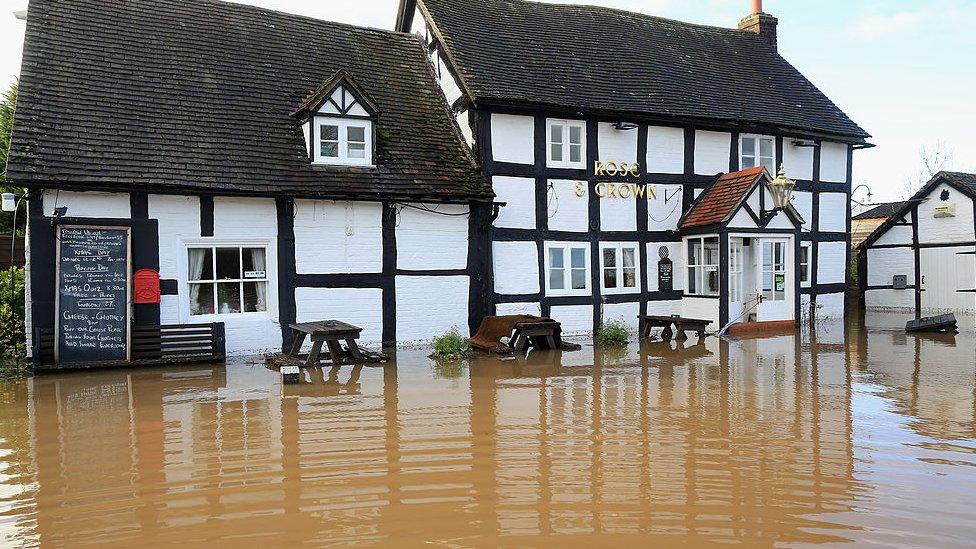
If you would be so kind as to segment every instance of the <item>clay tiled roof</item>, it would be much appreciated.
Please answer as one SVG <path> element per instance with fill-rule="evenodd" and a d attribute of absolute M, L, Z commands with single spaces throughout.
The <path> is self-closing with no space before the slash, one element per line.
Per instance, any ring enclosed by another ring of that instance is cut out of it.
<path fill-rule="evenodd" d="M 680 228 L 685 229 L 722 223 L 731 217 L 747 195 L 759 177 L 766 177 L 762 166 L 725 174 L 720 176 L 712 186 L 706 190 L 682 221 Z"/>
<path fill-rule="evenodd" d="M 602 7 L 512 0 L 401 0 L 401 15 L 414 14 L 414 4 L 429 12 L 460 75 L 463 88 L 476 103 L 519 104 L 553 108 L 567 108 L 589 112 L 758 125 L 773 130 L 811 132 L 860 143 L 869 135 L 803 75 L 756 34 L 736 29 L 701 25 Z"/>
<path fill-rule="evenodd" d="M 415 36 L 312 19 L 239 4 L 209 0 L 30 0 L 18 103 L 6 177 L 17 185 L 106 190 L 141 190 L 231 194 L 300 196 L 336 199 L 426 199 L 456 202 L 491 199 L 490 184 L 479 174 L 457 131 L 420 42 Z M 299 120 L 292 116 L 312 91 L 341 71 L 347 71 L 378 108 L 375 168 L 310 165 Z"/>

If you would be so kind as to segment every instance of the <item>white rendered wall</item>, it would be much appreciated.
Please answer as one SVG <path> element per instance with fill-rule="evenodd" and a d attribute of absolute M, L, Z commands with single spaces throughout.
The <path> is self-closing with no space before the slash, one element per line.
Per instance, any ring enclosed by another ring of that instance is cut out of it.
<path fill-rule="evenodd" d="M 606 231 L 637 231 L 636 201 L 639 199 L 632 197 L 627 198 L 604 198 L 599 200 L 601 219 L 601 230 Z"/>
<path fill-rule="evenodd" d="M 974 247 L 970 246 L 927 248 L 920 249 L 920 271 L 923 291 L 921 298 L 922 309 L 965 311 L 974 311 L 974 294 L 958 291 L 961 290 L 972 290 L 976 284 L 976 256 L 971 255 Z"/>
<path fill-rule="evenodd" d="M 509 295 L 537 293 L 540 291 L 538 250 L 536 242 L 493 242 L 494 288 L 496 293 Z"/>
<path fill-rule="evenodd" d="M 846 273 L 848 266 L 846 259 L 847 242 L 820 242 L 818 250 L 817 280 L 818 284 L 825 284 L 844 283 L 846 280 Z"/>
<path fill-rule="evenodd" d="M 437 204 L 433 205 L 417 205 L 417 207 L 403 207 L 400 211 L 396 228 L 397 264 L 399 269 L 408 270 L 444 270 L 465 269 L 467 265 L 468 237 L 468 216 L 463 214 L 468 212 L 467 206 Z M 417 208 L 424 208 L 438 211 L 434 213 Z"/>
<path fill-rule="evenodd" d="M 363 329 L 359 342 L 363 344 L 371 345 L 382 343 L 383 312 L 382 307 L 382 289 L 374 288 L 295 288 L 296 322 L 307 322 L 326 319 L 340 319 Z M 306 342 L 306 347 L 310 347 L 310 342 Z"/>
<path fill-rule="evenodd" d="M 593 329 L 593 314 L 594 310 L 591 305 L 565 305 L 555 306 L 550 307 L 550 317 L 561 323 L 562 332 L 566 335 L 575 334 L 583 334 L 592 333 Z"/>
<path fill-rule="evenodd" d="M 787 137 L 783 139 L 783 164 L 785 167 L 787 177 L 796 180 L 813 180 L 814 147 L 800 147 L 793 144 L 795 139 Z"/>
<path fill-rule="evenodd" d="M 648 291 L 653 292 L 659 291 L 658 270 L 658 266 L 660 259 L 660 247 L 667 247 L 669 254 L 669 258 L 672 262 L 673 290 L 681 291 L 683 288 L 683 278 L 680 278 L 684 271 L 683 248 L 684 250 L 683 242 L 654 242 L 646 244 L 646 263 L 645 268 L 647 273 Z"/>
<path fill-rule="evenodd" d="M 427 342 L 456 326 L 463 336 L 468 336 L 468 312 L 469 276 L 397 276 L 395 281 L 397 310 L 396 315 L 397 338 L 399 342 Z"/>
<path fill-rule="evenodd" d="M 502 303 L 496 304 L 496 315 L 502 316 L 509 315 L 528 315 L 541 316 L 541 305 L 537 302 L 530 303 Z"/>
<path fill-rule="evenodd" d="M 600 122 L 598 126 L 598 142 L 599 160 L 603 162 L 616 162 L 619 166 L 619 162 L 637 163 L 637 138 L 638 132 L 636 128 L 632 130 L 618 130 L 614 128 L 612 123 Z"/>
<path fill-rule="evenodd" d="M 687 318 L 702 319 L 702 320 L 709 319 L 713 321 L 707 326 L 708 331 L 718 329 L 719 311 L 720 299 L 711 299 L 691 297 L 686 296 L 682 301 L 682 316 Z"/>
<path fill-rule="evenodd" d="M 534 117 L 499 114 L 491 114 L 491 131 L 492 157 L 494 161 L 524 164 L 534 164 Z"/>
<path fill-rule="evenodd" d="M 903 244 L 908 245 L 912 244 L 913 231 L 911 226 L 891 226 L 888 230 L 883 233 L 874 244 L 875 245 Z"/>
<path fill-rule="evenodd" d="M 531 178 L 499 176 L 493 176 L 492 181 L 493 189 L 496 195 L 496 201 L 507 203 L 499 210 L 499 214 L 494 223 L 495 227 L 534 229 L 536 224 L 535 201 L 535 180 Z"/>
<path fill-rule="evenodd" d="M 827 319 L 842 319 L 844 315 L 845 293 L 834 293 L 832 294 L 821 294 L 816 297 L 817 304 L 816 315 L 819 320 Z"/>
<path fill-rule="evenodd" d="M 130 218 L 130 195 L 125 193 L 78 192 L 67 191 L 45 190 L 43 194 L 43 215 L 53 217 L 55 207 L 67 207 L 66 217 L 126 219 Z"/>
<path fill-rule="evenodd" d="M 232 238 L 253 237 L 277 241 L 277 210 L 274 199 L 266 198 L 247 198 L 215 197 L 214 202 L 214 238 Z"/>
<path fill-rule="evenodd" d="M 638 327 L 639 303 L 634 302 L 632 303 L 608 303 L 603 305 L 603 322 L 620 322 L 632 331 L 636 331 Z"/>
<path fill-rule="evenodd" d="M 930 243 L 969 242 L 974 241 L 973 203 L 971 199 L 948 185 L 942 184 L 936 186 L 926 197 L 925 201 L 918 205 L 918 221 L 919 243 Z M 934 217 L 935 207 L 954 205 L 955 209 L 955 216 L 938 218 Z M 946 201 L 942 201 L 940 197 L 943 191 L 948 192 L 950 198 Z"/>
<path fill-rule="evenodd" d="M 647 306 L 647 311 L 649 315 L 663 316 L 678 315 L 682 315 L 682 300 L 669 300 L 665 301 L 650 301 Z"/>
<path fill-rule="evenodd" d="M 547 194 L 548 229 L 553 230 L 584 232 L 589 231 L 588 199 L 587 195 L 580 197 L 576 195 L 577 183 L 581 183 L 584 188 L 588 187 L 587 183 L 568 180 L 549 180 L 549 186 Z"/>
<path fill-rule="evenodd" d="M 160 277 L 166 279 L 185 281 L 187 275 L 180 267 L 185 264 L 183 256 L 186 252 L 185 239 L 198 239 L 201 233 L 200 220 L 199 201 L 197 197 L 174 195 L 148 195 L 148 217 L 157 220 L 158 226 Z M 174 296 L 162 296 L 160 306 L 161 324 L 179 324 L 185 321 L 182 314 L 180 295 Z"/>
<path fill-rule="evenodd" d="M 680 174 L 684 173 L 684 130 L 679 128 L 649 126 L 647 138 L 648 141 L 647 155 L 644 173 L 657 173 Z"/>
<path fill-rule="evenodd" d="M 714 175 L 720 173 L 727 173 L 730 167 L 731 141 L 731 134 L 724 132 L 717 132 L 697 130 L 695 141 L 695 173 L 701 175 Z"/>
<path fill-rule="evenodd" d="M 463 95 L 460 87 L 448 68 L 445 62 L 443 53 L 438 46 L 436 56 L 437 68 L 440 75 L 439 82 L 443 94 L 447 101 L 448 105 L 453 106 L 454 102 Z"/>
<path fill-rule="evenodd" d="M 648 191 L 647 197 L 648 203 L 648 231 L 659 231 L 676 230 L 682 213 L 682 200 L 683 194 L 682 185 L 670 185 L 660 184 L 656 186 L 656 195 L 652 197 Z"/>
<path fill-rule="evenodd" d="M 847 210 L 848 198 L 845 193 L 836 193 L 824 192 L 819 194 L 819 232 L 847 232 Z"/>
<path fill-rule="evenodd" d="M 847 181 L 848 156 L 848 145 L 841 143 L 823 142 L 821 148 L 820 180 L 824 182 L 832 182 L 843 183 Z"/>
<path fill-rule="evenodd" d="M 811 226 L 813 217 L 812 214 L 812 192 L 795 191 L 792 196 L 792 203 L 794 207 L 803 219 L 803 228 L 808 228 Z"/>
<path fill-rule="evenodd" d="M 474 136 L 469 117 L 469 112 L 467 110 L 456 113 L 455 118 L 463 138 L 468 147 L 473 147 L 474 141 Z"/>
<path fill-rule="evenodd" d="M 881 248 L 879 249 L 867 249 L 867 286 L 879 286 L 892 285 L 894 275 L 907 275 L 907 285 L 915 285 L 914 266 L 914 251 L 910 248 Z"/>
<path fill-rule="evenodd" d="M 343 202 L 312 200 L 296 200 L 294 223 L 296 258 L 296 271 L 300 274 L 363 273 L 377 273 L 382 271 L 382 204 L 366 202 Z"/>
<path fill-rule="evenodd" d="M 913 289 L 896 290 L 892 289 L 871 289 L 865 291 L 865 308 L 872 308 L 914 309 L 915 303 L 914 297 L 915 293 Z"/>

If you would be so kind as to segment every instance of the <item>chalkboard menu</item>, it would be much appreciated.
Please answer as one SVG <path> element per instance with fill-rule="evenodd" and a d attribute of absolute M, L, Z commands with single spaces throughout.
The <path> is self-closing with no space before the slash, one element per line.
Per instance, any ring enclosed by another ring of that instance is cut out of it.
<path fill-rule="evenodd" d="M 57 360 L 62 363 L 124 360 L 128 359 L 129 293 L 129 229 L 90 227 L 62 226 L 58 233 L 58 332 Z"/>

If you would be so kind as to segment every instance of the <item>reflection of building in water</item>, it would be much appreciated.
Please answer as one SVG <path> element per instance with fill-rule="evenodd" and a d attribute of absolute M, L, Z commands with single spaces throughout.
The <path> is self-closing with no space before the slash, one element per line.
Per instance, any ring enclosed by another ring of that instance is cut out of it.
<path fill-rule="evenodd" d="M 859 352 L 859 361 L 877 383 L 886 389 L 885 395 L 893 400 L 897 412 L 913 418 L 908 426 L 921 435 L 941 439 L 971 439 L 976 437 L 976 363 L 971 335 L 926 334 L 908 335 L 900 328 L 890 330 L 873 329 L 860 331 L 856 339 Z M 868 314 L 868 323 L 884 322 L 885 316 Z"/>
<path fill-rule="evenodd" d="M 819 523 L 810 515 L 847 510 L 854 489 L 849 374 L 841 345 L 811 355 L 791 336 L 721 345 L 710 339 L 705 349 L 678 351 L 655 346 L 623 356 L 566 355 L 562 366 L 486 359 L 470 364 L 470 383 L 432 377 L 430 369 L 404 366 L 427 363 L 419 352 L 400 351 L 401 368 L 368 368 L 349 386 L 350 369 L 340 371 L 337 382 L 359 390 L 328 391 L 325 380 L 282 392 L 269 371 L 244 367 L 190 373 L 150 371 L 36 378 L 31 394 L 35 420 L 33 431 L 38 493 L 37 530 L 41 542 L 60 543 L 98 532 L 106 542 L 215 542 L 271 536 L 275 543 L 367 541 L 490 540 L 500 537 L 610 534 L 684 537 L 684 541 L 831 539 L 808 531 Z"/>

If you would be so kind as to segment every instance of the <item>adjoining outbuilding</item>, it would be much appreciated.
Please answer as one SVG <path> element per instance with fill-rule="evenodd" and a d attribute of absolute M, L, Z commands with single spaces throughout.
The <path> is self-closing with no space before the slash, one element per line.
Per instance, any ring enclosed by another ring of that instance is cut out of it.
<path fill-rule="evenodd" d="M 914 311 L 917 316 L 943 311 L 976 312 L 976 254 L 976 220 L 973 213 L 976 200 L 976 174 L 943 171 L 937 174 L 868 237 L 861 246 L 858 255 L 858 268 L 863 304 L 868 308 L 905 309 Z"/>

